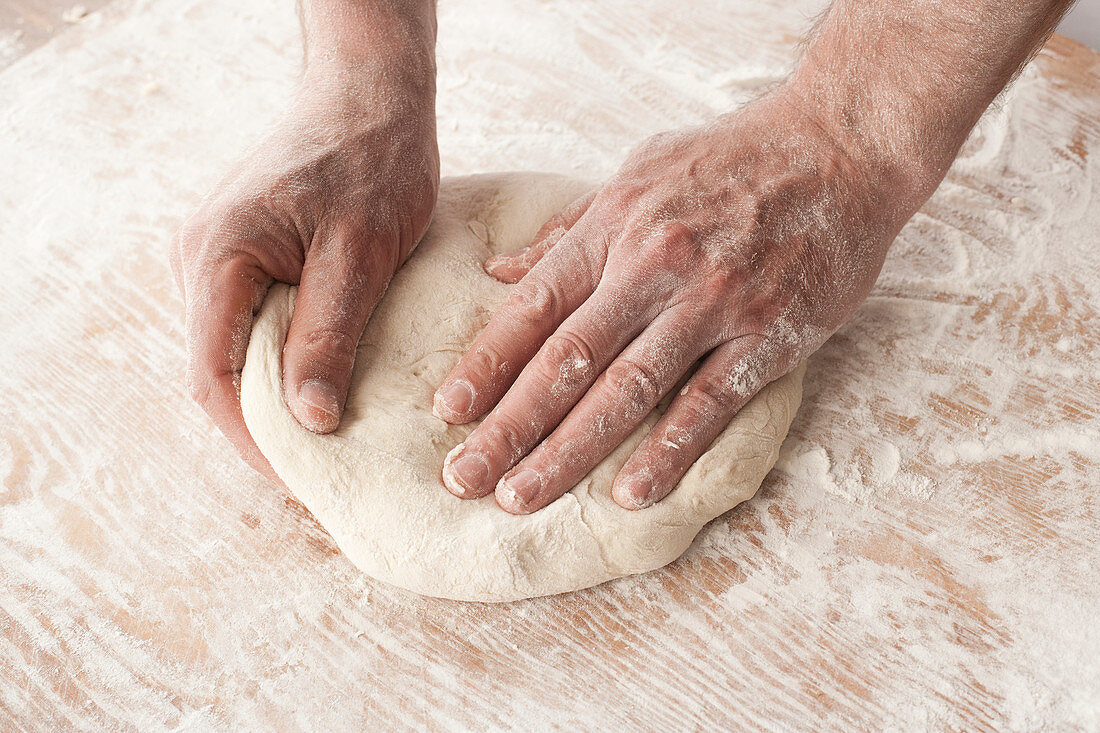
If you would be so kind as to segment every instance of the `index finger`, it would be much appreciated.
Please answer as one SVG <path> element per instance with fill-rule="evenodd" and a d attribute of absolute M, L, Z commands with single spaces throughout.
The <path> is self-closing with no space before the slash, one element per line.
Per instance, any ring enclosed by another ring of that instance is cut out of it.
<path fill-rule="evenodd" d="M 462 424 L 480 417 L 497 403 L 550 335 L 594 292 L 604 265 L 607 249 L 584 244 L 584 234 L 574 229 L 564 238 L 514 287 L 505 303 L 493 316 L 466 353 L 444 381 L 435 395 L 433 410 L 436 416 L 454 424 Z"/>

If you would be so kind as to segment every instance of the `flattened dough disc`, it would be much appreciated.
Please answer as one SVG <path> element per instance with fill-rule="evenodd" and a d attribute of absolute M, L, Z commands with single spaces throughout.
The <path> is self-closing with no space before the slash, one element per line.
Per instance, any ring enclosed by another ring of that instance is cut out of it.
<path fill-rule="evenodd" d="M 431 414 L 433 392 L 505 297 L 509 289 L 483 272 L 482 263 L 493 254 L 525 246 L 544 221 L 592 186 L 549 174 L 511 173 L 445 179 L 431 229 L 390 285 L 360 341 L 346 411 L 338 431 L 321 437 L 299 426 L 286 406 L 281 388 L 281 352 L 293 308 L 295 289 L 281 284 L 271 289 L 254 324 L 242 378 L 242 404 L 248 429 L 283 481 L 320 521 L 351 560 L 370 576 L 422 594 L 462 600 L 503 601 L 566 592 L 663 566 L 681 555 L 704 524 L 752 496 L 773 464 L 801 398 L 802 367 L 762 390 L 739 414 L 669 496 L 654 507 L 632 513 L 617 506 L 609 495 L 612 480 L 657 413 L 567 495 L 530 516 L 512 516 L 499 508 L 492 497 L 462 501 L 445 491 L 440 476 L 444 457 L 474 426 L 449 426 Z"/>

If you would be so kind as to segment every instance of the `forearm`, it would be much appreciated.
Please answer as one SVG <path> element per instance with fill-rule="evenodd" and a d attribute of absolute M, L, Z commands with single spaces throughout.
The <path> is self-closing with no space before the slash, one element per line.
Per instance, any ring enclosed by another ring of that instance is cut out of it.
<path fill-rule="evenodd" d="M 809 43 L 800 64 L 785 87 L 797 94 L 846 149 L 887 176 L 903 179 L 917 206 L 933 192 L 981 114 L 1046 38 L 1073 0 L 835 0 Z"/>
<path fill-rule="evenodd" d="M 379 84 L 389 87 L 396 85 L 407 86 L 427 94 L 434 99 L 435 75 L 436 0 L 301 0 L 300 10 L 306 54 L 306 73 L 334 77 L 351 86 L 364 85 L 364 91 L 376 90 Z"/>

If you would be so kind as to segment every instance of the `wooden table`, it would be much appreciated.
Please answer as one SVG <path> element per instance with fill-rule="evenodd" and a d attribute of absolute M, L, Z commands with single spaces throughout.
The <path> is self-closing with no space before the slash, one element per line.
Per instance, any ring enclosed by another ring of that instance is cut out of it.
<path fill-rule="evenodd" d="M 80 23 L 94 11 L 106 5 L 110 0 L 86 0 L 80 4 L 59 0 L 0 0 L 0 71 L 21 56 L 33 50 L 64 30 L 70 24 Z"/>
<path fill-rule="evenodd" d="M 247 470 L 184 392 L 181 306 L 164 257 L 170 233 L 232 160 L 270 122 L 292 89 L 300 53 L 291 3 L 121 0 L 0 72 L 0 568 L 0 729 L 218 729 L 515 728 L 698 730 L 752 728 L 1096 729 L 1100 724 L 1100 545 L 1097 329 L 1100 265 L 1100 55 L 1056 36 L 977 132 L 942 188 L 900 236 L 873 297 L 809 363 L 804 403 L 779 462 L 755 499 L 709 525 L 682 560 L 660 571 L 564 596 L 491 607 L 411 596 L 361 576 L 299 504 Z M 754 4 L 505 0 L 444 1 L 440 10 L 440 126 L 445 174 L 522 167 L 601 177 L 642 136 L 732 107 L 782 75 L 816 5 L 763 0 Z"/>

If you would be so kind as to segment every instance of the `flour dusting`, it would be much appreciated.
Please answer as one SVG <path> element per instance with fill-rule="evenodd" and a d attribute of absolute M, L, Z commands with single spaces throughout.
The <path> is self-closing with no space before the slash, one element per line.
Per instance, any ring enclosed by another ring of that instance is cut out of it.
<path fill-rule="evenodd" d="M 705 527 L 684 559 L 667 568 L 572 595 L 489 609 L 425 601 L 368 580 L 350 565 L 301 505 L 249 473 L 185 394 L 181 306 L 164 257 L 170 235 L 224 171 L 267 128 L 293 93 L 301 55 L 292 3 L 120 0 L 68 27 L 65 36 L 24 56 L 20 35 L 0 37 L 0 240 L 6 269 L 0 334 L 0 609 L 5 619 L 0 658 L 0 710 L 56 728 L 492 728 L 496 727 L 797 729 L 814 719 L 822 728 L 1089 729 L 1100 727 L 1100 652 L 1095 609 L 1100 607 L 1100 347 L 1099 154 L 1094 71 L 1067 76 L 1068 45 L 1045 50 L 979 125 L 944 184 L 896 240 L 871 299 L 809 360 L 805 397 L 776 469 L 753 500 Z M 449 0 L 440 4 L 438 112 L 444 175 L 524 168 L 604 179 L 645 135 L 724 113 L 783 77 L 798 37 L 822 3 L 631 3 Z M 616 704 L 591 706 L 593 688 Z"/>

